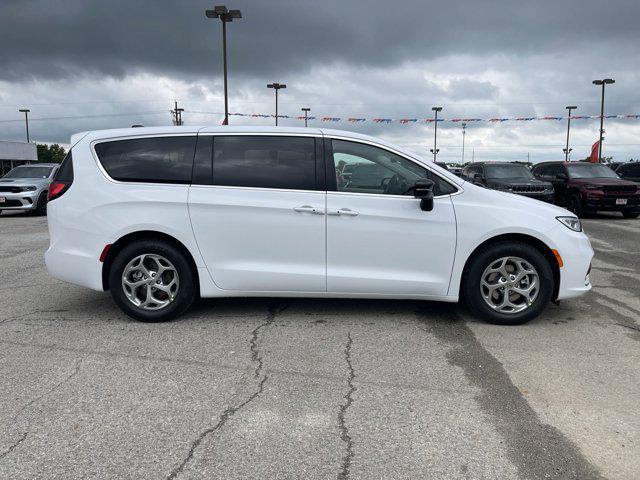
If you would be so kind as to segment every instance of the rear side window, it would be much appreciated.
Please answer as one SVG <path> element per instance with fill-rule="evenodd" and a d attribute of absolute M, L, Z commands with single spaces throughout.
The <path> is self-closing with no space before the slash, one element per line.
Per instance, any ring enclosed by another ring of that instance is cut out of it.
<path fill-rule="evenodd" d="M 121 140 L 104 142 L 95 145 L 95 150 L 99 160 L 106 171 L 113 179 L 121 181 L 163 183 L 189 184 L 191 179 L 196 140 L 196 136 L 172 136 Z"/>
<path fill-rule="evenodd" d="M 315 139 L 306 137 L 262 136 L 215 136 L 213 143 L 213 185 L 308 190 L 316 190 L 315 148 Z"/>
<path fill-rule="evenodd" d="M 54 176 L 54 181 L 68 183 L 74 182 L 73 181 L 74 176 L 73 169 L 72 151 L 70 150 L 64 159 Z"/>

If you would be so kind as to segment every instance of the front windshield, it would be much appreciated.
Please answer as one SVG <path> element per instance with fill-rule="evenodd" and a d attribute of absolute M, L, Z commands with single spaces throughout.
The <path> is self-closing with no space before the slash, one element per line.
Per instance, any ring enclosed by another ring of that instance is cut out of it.
<path fill-rule="evenodd" d="M 618 178 L 620 177 L 607 166 L 601 164 L 583 163 L 567 164 L 568 171 L 571 178 Z"/>
<path fill-rule="evenodd" d="M 37 178 L 48 178 L 53 168 L 54 167 L 32 166 L 21 166 L 13 169 L 2 178 L 14 178 L 18 179 Z"/>
<path fill-rule="evenodd" d="M 486 177 L 492 179 L 521 178 L 533 179 L 535 178 L 531 172 L 524 165 L 514 164 L 506 164 L 502 165 L 493 164 L 489 165 L 485 165 Z"/>

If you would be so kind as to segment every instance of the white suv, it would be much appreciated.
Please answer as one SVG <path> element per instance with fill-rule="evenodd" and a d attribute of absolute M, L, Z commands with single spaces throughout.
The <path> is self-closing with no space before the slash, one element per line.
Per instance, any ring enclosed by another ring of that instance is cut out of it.
<path fill-rule="evenodd" d="M 143 321 L 162 321 L 178 316 L 198 297 L 248 296 L 396 298 L 456 302 L 462 297 L 473 311 L 489 321 L 502 324 L 522 324 L 539 314 L 550 301 L 578 296 L 590 290 L 589 272 L 593 251 L 578 219 L 566 210 L 523 197 L 478 187 L 400 148 L 374 138 L 343 131 L 306 128 L 242 128 L 225 126 L 146 128 L 85 132 L 72 136 L 70 152 L 50 186 L 48 210 L 51 245 L 45 255 L 48 269 L 57 278 L 101 291 L 110 290 L 115 302 L 130 316 Z"/>

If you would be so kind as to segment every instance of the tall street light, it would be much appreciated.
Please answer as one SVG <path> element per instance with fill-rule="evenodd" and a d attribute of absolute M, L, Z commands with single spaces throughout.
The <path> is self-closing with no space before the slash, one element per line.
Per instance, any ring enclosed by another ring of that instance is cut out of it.
<path fill-rule="evenodd" d="M 26 134 L 26 138 L 28 144 L 30 141 L 29 131 L 28 114 L 30 111 L 30 109 L 19 109 L 19 112 L 21 112 L 25 114 Z"/>
<path fill-rule="evenodd" d="M 568 119 L 567 127 L 566 146 L 563 150 L 565 154 L 565 162 L 568 162 L 568 158 L 569 154 L 572 149 L 569 148 L 569 134 L 570 130 L 571 112 L 572 110 L 577 109 L 577 106 L 566 106 L 567 112 L 568 110 L 567 121 Z"/>
<path fill-rule="evenodd" d="M 304 113 L 305 127 L 307 127 L 308 123 L 308 113 L 310 110 L 310 108 L 306 107 L 304 107 L 301 109 Z"/>
<path fill-rule="evenodd" d="M 274 83 L 272 83 L 267 85 L 268 88 L 273 88 L 275 91 L 275 124 L 277 127 L 278 123 L 278 90 L 286 88 L 286 84 Z"/>
<path fill-rule="evenodd" d="M 465 145 L 466 125 L 467 125 L 464 121 L 462 124 L 462 165 L 464 165 Z"/>
<path fill-rule="evenodd" d="M 213 10 L 206 10 L 205 14 L 207 18 L 218 18 L 222 21 L 223 41 L 223 58 L 224 80 L 224 91 L 225 113 L 224 125 L 228 125 L 228 100 L 227 77 L 227 59 L 226 36 L 226 23 L 231 22 L 235 19 L 240 19 L 242 16 L 240 10 L 228 10 L 226 6 L 215 6 Z"/>
<path fill-rule="evenodd" d="M 604 103 L 605 85 L 615 83 L 615 80 L 607 78 L 600 80 L 594 80 L 592 83 L 595 85 L 602 85 L 601 96 L 601 101 L 600 124 L 599 151 L 598 159 L 601 164 L 602 160 L 602 148 L 604 129 L 603 130 L 604 108 Z"/>
<path fill-rule="evenodd" d="M 442 111 L 442 107 L 431 107 L 434 112 L 434 148 L 430 150 L 432 154 L 433 152 L 434 158 L 434 163 L 436 162 L 436 158 L 437 154 L 439 151 L 437 148 L 437 128 L 438 116 L 438 112 Z"/>

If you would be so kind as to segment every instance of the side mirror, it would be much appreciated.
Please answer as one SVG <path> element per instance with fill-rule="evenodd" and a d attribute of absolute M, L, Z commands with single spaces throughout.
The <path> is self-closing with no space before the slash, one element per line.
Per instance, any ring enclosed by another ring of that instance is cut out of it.
<path fill-rule="evenodd" d="M 421 210 L 425 211 L 429 211 L 433 210 L 433 197 L 434 199 L 433 191 L 434 183 L 432 180 L 423 178 L 416 180 L 413 188 L 414 198 L 421 199 L 420 206 Z"/>
<path fill-rule="evenodd" d="M 565 173 L 555 174 L 555 179 L 564 181 L 565 180 L 567 179 L 567 175 Z"/>

